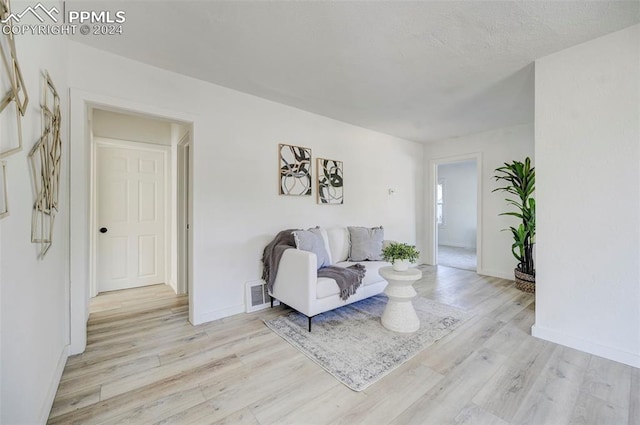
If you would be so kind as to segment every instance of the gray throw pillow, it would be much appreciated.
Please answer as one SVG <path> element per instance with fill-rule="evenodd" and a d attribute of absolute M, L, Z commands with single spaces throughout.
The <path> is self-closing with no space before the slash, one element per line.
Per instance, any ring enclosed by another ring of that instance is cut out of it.
<path fill-rule="evenodd" d="M 325 248 L 324 240 L 321 235 L 319 229 L 312 229 L 308 230 L 297 230 L 293 232 L 295 242 L 298 249 L 314 253 L 317 258 L 317 269 L 330 265 L 330 261 L 329 256 Z"/>
<path fill-rule="evenodd" d="M 384 232 L 382 226 L 371 228 L 361 227 L 348 227 L 350 238 L 350 250 L 349 261 L 364 261 L 366 260 L 379 261 L 383 260 L 382 255 L 382 251 L 384 236 Z"/>

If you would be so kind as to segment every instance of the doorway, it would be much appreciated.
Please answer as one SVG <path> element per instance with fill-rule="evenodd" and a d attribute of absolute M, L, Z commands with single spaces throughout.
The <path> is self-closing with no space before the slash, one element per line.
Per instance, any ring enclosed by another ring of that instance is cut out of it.
<path fill-rule="evenodd" d="M 70 87 L 69 94 L 69 115 L 74 117 L 73 124 L 69 126 L 69 136 L 68 185 L 70 209 L 69 213 L 70 231 L 69 256 L 70 304 L 69 355 L 85 352 L 87 341 L 87 321 L 89 313 L 90 299 L 96 295 L 94 258 L 96 225 L 93 213 L 93 204 L 95 195 L 94 182 L 94 140 L 93 117 L 95 110 L 112 111 L 127 115 L 150 118 L 171 123 L 176 129 L 180 128 L 193 135 L 196 123 L 200 117 L 178 109 L 159 107 L 153 103 L 142 103 Z M 173 142 L 177 143 L 182 136 L 172 129 L 171 160 L 171 175 L 170 180 L 172 196 L 177 193 L 174 169 L 177 156 Z M 193 324 L 193 318 L 199 315 L 193 299 L 193 272 L 187 284 L 189 317 Z M 191 160 L 195 149 L 193 137 L 191 135 Z M 190 211 L 193 211 L 193 197 L 189 197 Z M 188 261 L 192 262 L 193 247 L 189 246 L 191 255 Z M 168 264 L 176 264 L 173 254 Z M 172 227 L 170 231 L 172 239 L 176 229 Z"/>
<path fill-rule="evenodd" d="M 481 172 L 481 154 L 471 154 L 463 156 L 448 158 L 432 161 L 432 171 L 434 200 L 433 241 L 434 264 L 477 272 L 481 269 Z"/>
<path fill-rule="evenodd" d="M 188 239 L 183 243 L 178 240 L 181 212 L 189 210 L 191 179 L 182 179 L 183 170 L 189 170 L 190 155 L 181 155 L 179 144 L 191 146 L 189 127 L 179 122 L 127 111 L 94 107 L 90 110 L 89 119 L 92 165 L 90 172 L 92 193 L 90 203 L 91 229 L 90 298 L 102 292 L 166 283 L 177 294 L 187 294 L 189 286 L 189 274 L 184 274 L 185 280 L 178 276 L 179 260 L 185 270 L 189 270 Z"/>

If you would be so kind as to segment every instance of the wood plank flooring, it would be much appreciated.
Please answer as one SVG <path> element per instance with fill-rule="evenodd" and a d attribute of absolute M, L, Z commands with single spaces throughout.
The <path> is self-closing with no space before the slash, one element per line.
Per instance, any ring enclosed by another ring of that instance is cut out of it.
<path fill-rule="evenodd" d="M 92 300 L 86 352 L 68 359 L 48 422 L 52 424 L 226 424 L 253 425 L 290 424 L 422 424 L 540 425 L 585 424 L 640 425 L 640 370 L 531 337 L 530 330 L 534 320 L 534 296 L 517 291 L 511 282 L 453 268 L 421 266 L 424 278 L 414 284 L 420 295 L 443 303 L 461 307 L 475 314 L 470 320 L 361 393 L 351 391 L 266 327 L 262 321 L 288 311 L 282 306 L 250 314 L 242 314 L 195 327 L 187 323 L 188 309 L 186 297 L 178 297 L 165 285 L 102 294 Z"/>

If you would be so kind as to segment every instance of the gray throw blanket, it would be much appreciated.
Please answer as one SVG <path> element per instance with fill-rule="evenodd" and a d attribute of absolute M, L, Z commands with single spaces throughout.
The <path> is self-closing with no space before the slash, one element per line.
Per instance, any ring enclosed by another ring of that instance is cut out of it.
<path fill-rule="evenodd" d="M 328 266 L 318 270 L 318 277 L 324 277 L 334 279 L 340 288 L 340 295 L 342 300 L 346 300 L 347 298 L 355 293 L 361 284 L 366 272 L 365 267 L 361 264 L 357 263 L 346 268 L 335 266 Z"/>
<path fill-rule="evenodd" d="M 263 266 L 263 271 L 262 278 L 267 284 L 270 293 L 277 274 L 279 263 L 283 253 L 286 249 L 295 248 L 295 241 L 292 232 L 297 229 L 288 229 L 278 233 L 274 239 L 265 247 L 262 258 Z M 362 264 L 355 264 L 346 268 L 335 266 L 330 266 L 322 268 L 318 270 L 318 277 L 325 277 L 334 279 L 339 286 L 341 298 L 345 301 L 349 296 L 354 294 L 361 284 L 367 269 Z"/>

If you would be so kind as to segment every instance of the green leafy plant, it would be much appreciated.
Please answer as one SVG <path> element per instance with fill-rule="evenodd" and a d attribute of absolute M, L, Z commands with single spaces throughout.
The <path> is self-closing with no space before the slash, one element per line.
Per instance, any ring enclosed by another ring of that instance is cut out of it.
<path fill-rule="evenodd" d="M 512 227 L 503 230 L 510 230 L 513 236 L 512 253 L 519 263 L 518 270 L 529 275 L 535 276 L 535 268 L 533 254 L 533 247 L 535 243 L 536 226 L 535 219 L 536 204 L 533 195 L 535 188 L 535 168 L 531 166 L 531 161 L 528 156 L 524 162 L 514 161 L 496 169 L 494 177 L 497 182 L 508 182 L 506 186 L 497 188 L 492 191 L 505 191 L 514 197 L 504 199 L 508 204 L 515 207 L 516 211 L 505 212 L 499 215 L 507 215 L 517 217 L 520 221 L 518 227 Z"/>
<path fill-rule="evenodd" d="M 410 262 L 414 262 L 419 258 L 420 252 L 416 250 L 415 246 L 409 245 L 405 243 L 391 243 L 382 250 L 382 254 L 385 261 L 392 262 L 395 260 L 409 260 Z"/>

